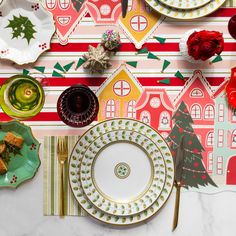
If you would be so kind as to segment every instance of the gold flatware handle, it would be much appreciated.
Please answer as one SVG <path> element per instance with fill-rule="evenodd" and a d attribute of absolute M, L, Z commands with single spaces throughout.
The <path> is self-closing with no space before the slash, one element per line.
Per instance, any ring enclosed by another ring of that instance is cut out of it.
<path fill-rule="evenodd" d="M 60 185 L 60 209 L 59 214 L 62 218 L 65 214 L 64 213 L 64 164 L 61 163 L 60 166 L 60 180 L 61 178 Z"/>
<path fill-rule="evenodd" d="M 172 230 L 173 232 L 176 228 L 178 224 L 179 212 L 180 197 L 181 185 L 180 183 L 176 183 L 176 193 L 175 206 L 174 215 L 173 226 Z"/>

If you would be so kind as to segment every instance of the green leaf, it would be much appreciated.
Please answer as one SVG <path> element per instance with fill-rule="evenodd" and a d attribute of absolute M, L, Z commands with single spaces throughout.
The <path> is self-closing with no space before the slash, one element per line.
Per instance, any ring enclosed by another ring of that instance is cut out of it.
<path fill-rule="evenodd" d="M 137 66 L 137 61 L 130 61 L 128 62 L 125 63 L 131 66 L 136 68 Z"/>
<path fill-rule="evenodd" d="M 76 62 L 72 62 L 68 64 L 63 67 L 66 72 L 68 72 L 74 64 Z"/>
<path fill-rule="evenodd" d="M 45 71 L 45 67 L 41 66 L 35 66 L 34 69 L 42 73 L 46 72 Z"/>
<path fill-rule="evenodd" d="M 163 73 L 166 68 L 170 65 L 170 62 L 166 60 L 164 60 L 161 72 Z"/>
<path fill-rule="evenodd" d="M 154 36 L 155 39 L 162 44 L 164 44 L 166 40 L 165 38 Z"/>
<path fill-rule="evenodd" d="M 136 53 L 138 54 L 144 54 L 148 53 L 148 50 L 145 46 L 145 48 L 141 49 Z"/>

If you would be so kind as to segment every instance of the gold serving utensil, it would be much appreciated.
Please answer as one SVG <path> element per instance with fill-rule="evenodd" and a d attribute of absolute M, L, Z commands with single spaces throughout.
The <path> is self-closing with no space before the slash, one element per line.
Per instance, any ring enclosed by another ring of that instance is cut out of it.
<path fill-rule="evenodd" d="M 64 216 L 65 215 L 64 210 L 64 165 L 68 158 L 68 139 L 65 137 L 58 137 L 57 148 L 58 159 L 60 166 L 60 177 L 61 181 L 60 182 L 60 209 L 59 214 L 60 216 Z"/>
<path fill-rule="evenodd" d="M 173 232 L 176 228 L 178 224 L 179 213 L 180 197 L 181 188 L 182 176 L 183 169 L 184 163 L 184 154 L 185 156 L 184 149 L 184 144 L 183 146 L 184 141 L 184 137 L 182 137 L 179 147 L 176 154 L 175 163 L 175 179 L 176 195 L 175 204 L 174 217 L 172 230 Z"/>

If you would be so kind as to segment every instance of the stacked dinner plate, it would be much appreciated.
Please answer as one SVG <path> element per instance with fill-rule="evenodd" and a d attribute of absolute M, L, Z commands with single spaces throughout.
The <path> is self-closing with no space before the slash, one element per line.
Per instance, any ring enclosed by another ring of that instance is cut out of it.
<path fill-rule="evenodd" d="M 149 5 L 157 11 L 164 15 L 177 19 L 185 20 L 189 20 L 199 18 L 207 15 L 210 14 L 219 8 L 226 0 L 145 0 Z"/>
<path fill-rule="evenodd" d="M 79 140 L 75 146 L 71 155 L 69 165 L 69 169 L 70 185 L 75 197 L 83 209 L 91 216 L 103 222 L 115 225 L 129 225 L 141 222 L 153 216 L 165 203 L 168 199 L 173 187 L 174 177 L 174 166 L 172 157 L 168 146 L 162 136 L 149 126 L 136 120 L 126 119 L 113 119 L 98 124 L 86 132 Z"/>

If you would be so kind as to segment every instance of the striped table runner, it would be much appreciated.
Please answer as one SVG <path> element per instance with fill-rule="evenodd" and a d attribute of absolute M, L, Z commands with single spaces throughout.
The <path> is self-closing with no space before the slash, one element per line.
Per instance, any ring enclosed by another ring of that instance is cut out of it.
<path fill-rule="evenodd" d="M 43 184 L 44 192 L 44 215 L 53 216 L 59 215 L 59 187 L 60 185 L 59 164 L 57 156 L 57 136 L 44 137 L 44 151 L 43 172 L 44 180 Z M 64 177 L 64 183 L 65 183 L 64 187 L 65 193 L 64 191 L 65 209 L 65 215 L 72 216 L 86 216 L 85 212 L 81 209 L 74 197 L 69 185 L 68 175 L 66 174 Z M 69 146 L 69 152 L 70 154 L 74 146 L 78 139 L 78 136 L 68 136 Z M 68 163 L 65 163 L 65 170 L 68 174 Z"/>

